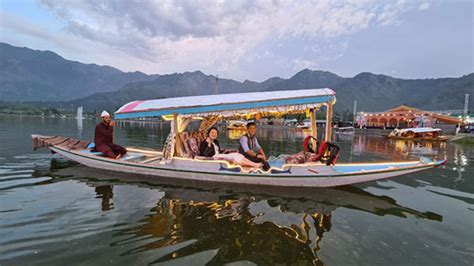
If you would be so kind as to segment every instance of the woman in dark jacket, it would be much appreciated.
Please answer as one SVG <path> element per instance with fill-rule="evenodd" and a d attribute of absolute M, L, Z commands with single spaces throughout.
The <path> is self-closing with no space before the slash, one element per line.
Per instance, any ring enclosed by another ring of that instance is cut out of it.
<path fill-rule="evenodd" d="M 212 140 L 209 136 L 211 133 L 210 132 L 214 132 L 213 128 L 211 128 L 211 129 L 208 134 L 208 136 L 205 140 L 206 141 L 202 141 L 199 148 L 200 155 L 206 157 L 213 157 L 216 153 L 216 148 L 217 146 L 218 153 L 222 153 L 226 152 L 224 150 L 220 148 L 220 145 L 217 139 Z"/>
<path fill-rule="evenodd" d="M 241 154 L 237 152 L 227 153 L 224 154 L 225 150 L 221 148 L 217 139 L 219 133 L 217 128 L 213 127 L 208 130 L 208 132 L 206 140 L 201 142 L 199 149 L 201 156 L 210 157 L 220 160 L 224 160 L 247 167 L 260 168 L 262 167 L 262 163 L 255 163 L 251 161 L 246 158 Z"/>

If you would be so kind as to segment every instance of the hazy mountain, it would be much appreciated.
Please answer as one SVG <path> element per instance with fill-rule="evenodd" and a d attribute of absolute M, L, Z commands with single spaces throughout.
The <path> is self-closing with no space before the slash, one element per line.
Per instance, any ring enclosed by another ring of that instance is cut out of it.
<path fill-rule="evenodd" d="M 464 104 L 464 95 L 467 93 L 474 95 L 474 73 L 457 78 L 419 79 L 399 79 L 384 75 L 368 73 L 367 72 L 361 73 L 352 78 L 343 78 L 329 72 L 317 71 L 312 71 L 306 69 L 296 74 L 291 78 L 273 86 L 270 86 L 267 90 L 299 89 L 329 87 L 336 91 L 337 95 L 337 99 L 336 110 L 352 109 L 354 100 L 358 101 L 358 109 L 368 111 L 383 111 L 402 104 L 406 104 L 414 107 L 431 110 L 462 109 Z M 470 111 L 474 106 L 474 100 L 470 100 Z"/>
<path fill-rule="evenodd" d="M 100 66 L 93 64 L 85 64 L 67 60 L 52 52 L 48 51 L 39 51 L 26 48 L 15 47 L 5 43 L 0 43 L 0 94 L 3 101 L 61 101 L 81 98 L 95 93 L 116 90 L 127 83 L 155 79 L 156 75 L 150 76 L 140 72 L 126 73 L 114 68 L 107 66 Z"/>
<path fill-rule="evenodd" d="M 162 75 L 151 81 L 131 83 L 124 86 L 114 93 L 101 93 L 73 101 L 67 105 L 73 104 L 75 106 L 83 105 L 86 109 L 98 109 L 102 108 L 115 109 L 127 102 L 137 99 L 150 99 L 213 94 L 220 93 L 226 93 L 249 92 L 269 90 L 296 89 L 315 88 L 327 87 L 345 79 L 329 72 L 317 71 L 311 71 L 306 69 L 296 74 L 288 80 L 277 77 L 272 78 L 260 83 L 248 80 L 240 82 L 228 79 L 217 78 L 211 75 L 206 75 L 200 71 L 180 73 L 181 74 Z"/>
<path fill-rule="evenodd" d="M 384 75 L 377 75 L 369 73 L 362 73 L 350 79 L 346 79 L 333 87 L 337 93 L 338 105 L 350 108 L 354 100 L 357 100 L 359 110 L 373 111 L 382 111 L 403 104 L 422 109 L 430 110 L 462 109 L 464 105 L 464 96 L 467 92 L 474 96 L 474 73 L 457 78 L 421 79 L 415 79 L 411 80 L 399 79 Z M 470 110 L 473 110 L 474 105 L 474 101 L 470 100 Z"/>
<path fill-rule="evenodd" d="M 320 88 L 329 87 L 331 88 L 344 81 L 345 79 L 333 73 L 325 71 L 321 71 L 317 70 L 313 71 L 308 69 L 304 69 L 293 76 L 289 79 L 281 81 L 277 83 L 272 84 L 265 90 L 276 90 L 299 89 L 305 89 Z"/>
<path fill-rule="evenodd" d="M 260 83 L 250 81 L 240 82 L 229 79 L 223 79 L 210 75 L 206 75 L 200 71 L 179 73 L 167 75 L 162 75 L 152 81 L 129 83 L 122 87 L 118 91 L 111 93 L 99 93 L 80 99 L 66 103 L 65 105 L 83 106 L 87 109 L 99 109 L 104 108 L 111 109 L 115 109 L 127 102 L 139 99 L 150 99 L 212 94 L 219 93 L 249 92 L 262 90 Z"/>
<path fill-rule="evenodd" d="M 287 79 L 273 78 L 260 83 L 248 81 L 241 82 L 225 79 L 218 79 L 218 93 L 229 93 L 274 90 L 286 90 L 330 87 L 336 91 L 337 95 L 336 111 L 352 110 L 354 100 L 358 100 L 358 110 L 371 111 L 382 111 L 402 104 L 406 104 L 415 107 L 429 110 L 462 109 L 464 102 L 464 94 L 469 93 L 474 96 L 474 73 L 458 78 L 423 79 L 411 80 L 398 79 L 384 75 L 378 75 L 370 73 L 361 73 L 352 78 L 343 78 L 329 72 L 304 70 Z M 216 92 L 216 78 L 198 71 L 180 74 L 164 75 L 152 81 L 132 83 L 126 85 L 116 92 L 105 94 L 96 94 L 86 98 L 74 101 L 73 105 L 82 105 L 88 109 L 100 109 L 101 107 L 115 109 L 125 103 L 137 99 L 147 99 L 212 94 Z M 472 110 L 474 100 L 471 100 L 470 109 Z"/>
<path fill-rule="evenodd" d="M 358 110 L 371 111 L 382 111 L 403 104 L 428 110 L 463 109 L 464 94 L 469 93 L 474 97 L 474 73 L 457 78 L 419 79 L 399 79 L 384 75 L 368 73 L 361 73 L 351 78 L 339 76 L 330 72 L 304 69 L 288 79 L 274 77 L 262 82 L 256 82 L 247 80 L 243 82 L 206 75 L 200 71 L 169 74 L 171 75 L 147 75 L 139 72 L 125 73 L 111 67 L 80 63 L 66 60 L 54 53 L 46 51 L 36 51 L 26 48 L 19 48 L 0 43 L 0 101 L 48 101 L 44 105 L 67 108 L 82 106 L 88 111 L 105 109 L 113 110 L 130 101 L 135 100 L 211 94 L 277 90 L 287 90 L 330 87 L 336 91 L 337 95 L 336 111 L 352 110 L 354 100 L 358 100 Z M 474 99 L 470 99 L 470 110 L 473 110 Z"/>

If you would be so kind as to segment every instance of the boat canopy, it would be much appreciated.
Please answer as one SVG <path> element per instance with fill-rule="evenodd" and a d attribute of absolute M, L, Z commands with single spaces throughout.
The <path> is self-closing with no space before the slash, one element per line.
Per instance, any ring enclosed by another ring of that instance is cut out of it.
<path fill-rule="evenodd" d="M 115 113 L 115 119 L 124 119 L 176 115 L 187 118 L 194 117 L 219 116 L 228 117 L 252 113 L 265 112 L 279 112 L 304 111 L 309 108 L 318 108 L 322 105 L 331 101 L 335 102 L 335 91 L 329 88 L 319 89 L 291 90 L 225 94 L 194 96 L 133 101 L 126 104 L 119 108 Z"/>
<path fill-rule="evenodd" d="M 422 133 L 435 132 L 439 132 L 443 130 L 439 128 L 423 127 L 419 127 L 421 128 L 411 128 L 401 129 L 397 130 L 397 132 L 402 133 L 412 132 L 417 133 Z"/>

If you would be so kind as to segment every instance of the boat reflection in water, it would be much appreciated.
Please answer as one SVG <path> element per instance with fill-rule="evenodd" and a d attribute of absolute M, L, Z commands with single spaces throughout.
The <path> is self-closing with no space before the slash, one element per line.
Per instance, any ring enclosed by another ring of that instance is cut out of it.
<path fill-rule="evenodd" d="M 101 210 L 103 211 L 107 211 L 113 209 L 113 201 L 112 203 L 113 195 L 113 186 L 111 185 L 101 185 L 95 187 L 95 191 L 97 195 L 96 199 L 97 198 L 101 198 Z"/>
<path fill-rule="evenodd" d="M 121 193 L 114 194 L 114 187 L 119 186 L 125 187 L 134 186 L 155 190 L 163 195 L 149 213 L 116 232 L 110 246 L 121 246 L 123 250 L 122 256 L 130 255 L 152 250 L 157 250 L 151 263 L 166 262 L 192 255 L 209 252 L 208 263 L 219 265 L 237 261 L 249 261 L 259 264 L 270 264 L 277 262 L 284 264 L 322 264 L 318 255 L 325 233 L 331 230 L 334 211 L 340 207 L 381 216 L 412 217 L 442 222 L 442 216 L 429 212 L 422 212 L 401 206 L 388 196 L 377 196 L 355 187 L 325 188 L 293 188 L 234 186 L 230 189 L 216 184 L 190 183 L 177 184 L 176 180 L 155 179 L 118 173 L 109 173 L 68 162 L 53 161 L 52 165 L 53 169 L 48 175 L 54 177 L 50 182 L 60 182 L 69 179 L 79 180 L 94 188 L 97 195 L 101 200 L 101 210 L 107 212 L 113 210 L 115 198 L 120 196 L 128 198 L 135 196 Z M 166 185 L 169 181 L 173 186 Z"/>
<path fill-rule="evenodd" d="M 366 135 L 356 135 L 352 141 L 352 148 L 353 152 L 359 155 L 370 153 L 377 153 L 389 156 L 391 160 L 402 160 L 418 158 L 421 156 L 436 156 L 440 158 L 445 158 L 446 142 L 414 142 L 410 140 L 386 139 L 381 137 L 377 137 Z"/>

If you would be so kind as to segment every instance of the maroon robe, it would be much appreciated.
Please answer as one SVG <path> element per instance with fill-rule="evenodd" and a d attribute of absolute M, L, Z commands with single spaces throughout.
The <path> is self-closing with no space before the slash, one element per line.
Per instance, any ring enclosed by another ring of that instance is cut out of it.
<path fill-rule="evenodd" d="M 108 157 L 112 158 L 116 158 L 119 154 L 123 155 L 128 151 L 124 147 L 117 145 L 113 143 L 113 126 L 105 125 L 102 121 L 96 125 L 95 130 L 95 136 L 94 140 L 95 144 L 95 150 L 104 153 Z"/>

